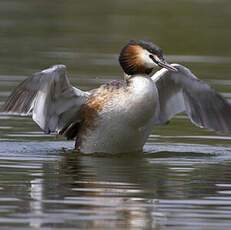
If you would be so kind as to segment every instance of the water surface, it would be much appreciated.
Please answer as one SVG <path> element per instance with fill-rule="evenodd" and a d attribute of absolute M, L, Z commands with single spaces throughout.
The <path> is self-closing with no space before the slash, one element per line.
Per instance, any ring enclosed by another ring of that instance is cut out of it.
<path fill-rule="evenodd" d="M 28 118 L 0 116 L 0 229 L 24 229 L 168 229 L 229 229 L 231 225 L 231 137 L 197 128 L 190 123 L 184 115 L 178 115 L 168 125 L 154 129 L 142 153 L 131 153 L 123 155 L 82 155 L 72 151 L 74 142 L 59 137 L 46 135 Z M 230 40 L 231 4 L 228 0 L 215 1 L 179 0 L 170 1 L 164 0 L 124 1 L 102 0 L 94 4 L 90 1 L 31 1 L 1 0 L 0 6 L 0 105 L 20 81 L 35 72 L 54 64 L 62 63 L 67 65 L 69 76 L 74 85 L 85 90 L 93 88 L 112 79 L 120 79 L 122 75 L 117 59 L 119 51 L 127 40 L 132 39 L 146 38 L 154 41 L 163 48 L 169 61 L 183 64 L 191 68 L 195 74 L 219 91 L 229 100 L 231 99 L 231 80 L 230 76 L 231 56 Z"/>

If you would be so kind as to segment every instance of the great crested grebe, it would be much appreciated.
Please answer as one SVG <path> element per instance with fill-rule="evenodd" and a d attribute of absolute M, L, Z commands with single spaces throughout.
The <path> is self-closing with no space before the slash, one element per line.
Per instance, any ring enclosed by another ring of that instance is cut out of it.
<path fill-rule="evenodd" d="M 47 133 L 57 133 L 71 139 L 75 139 L 75 148 L 84 153 L 92 153 L 96 152 L 107 153 L 116 153 L 141 151 L 155 124 L 164 124 L 176 114 L 184 111 L 193 123 L 201 127 L 225 133 L 231 133 L 231 106 L 221 95 L 217 93 L 205 83 L 199 80 L 184 66 L 177 64 L 168 64 L 164 59 L 162 49 L 150 42 L 140 40 L 138 41 L 130 41 L 122 50 L 119 57 L 120 64 L 125 74 L 125 79 L 121 81 L 116 80 L 88 92 L 83 91 L 72 86 L 68 79 L 65 65 L 56 65 L 37 73 L 22 82 L 13 92 L 2 107 L 2 112 L 11 114 L 32 115 L 33 120 Z M 153 69 L 158 66 L 164 67 L 153 75 Z"/>

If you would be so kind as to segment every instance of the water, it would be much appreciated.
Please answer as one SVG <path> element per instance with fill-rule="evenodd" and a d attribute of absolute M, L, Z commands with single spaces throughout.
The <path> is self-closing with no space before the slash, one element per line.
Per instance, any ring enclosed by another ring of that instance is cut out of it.
<path fill-rule="evenodd" d="M 50 229 L 215 229 L 231 229 L 231 137 L 218 134 L 194 127 L 183 115 L 179 115 L 166 126 L 156 128 L 153 132 L 144 148 L 144 152 L 121 155 L 81 155 L 73 151 L 73 142 L 59 137 L 44 135 L 29 118 L 1 116 L 0 121 L 0 229 Z M 117 62 L 118 52 L 128 39 L 149 38 L 164 48 L 169 62 L 178 62 L 190 67 L 196 75 L 208 82 L 228 99 L 231 99 L 231 85 L 230 72 L 231 56 L 230 39 L 231 3 L 227 0 L 214 1 L 178 0 L 170 1 L 164 0 L 124 1 L 102 0 L 95 4 L 91 1 L 31 1 L 1 0 L 0 5 L 0 102 L 1 105 L 14 87 L 32 73 L 54 64 L 61 63 L 67 65 L 72 83 L 82 89 L 90 89 L 110 80 L 120 78 L 121 72 Z"/>

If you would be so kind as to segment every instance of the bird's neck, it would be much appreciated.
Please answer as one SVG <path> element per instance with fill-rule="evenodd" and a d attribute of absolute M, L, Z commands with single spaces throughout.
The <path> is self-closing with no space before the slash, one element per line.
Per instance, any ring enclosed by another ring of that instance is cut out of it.
<path fill-rule="evenodd" d="M 145 74 L 137 74 L 129 76 L 128 77 L 126 80 L 127 84 L 135 90 L 139 89 L 143 89 L 144 90 L 145 88 L 149 88 L 149 86 L 153 84 L 153 82 L 150 76 Z"/>
<path fill-rule="evenodd" d="M 150 76 L 150 75 L 139 73 L 131 75 L 129 75 L 125 73 L 124 74 L 124 79 L 125 81 L 130 82 L 134 80 L 136 78 L 148 78 L 149 80 Z"/>

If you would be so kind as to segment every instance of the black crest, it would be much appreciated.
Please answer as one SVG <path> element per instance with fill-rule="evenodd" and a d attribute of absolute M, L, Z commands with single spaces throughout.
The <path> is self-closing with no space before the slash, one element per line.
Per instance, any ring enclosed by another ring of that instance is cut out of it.
<path fill-rule="evenodd" d="M 153 43 L 149 41 L 140 40 L 136 41 L 133 40 L 128 43 L 135 43 L 139 45 L 150 52 L 150 53 L 155 54 L 159 57 L 162 57 L 163 55 L 163 53 L 162 49 Z"/>

